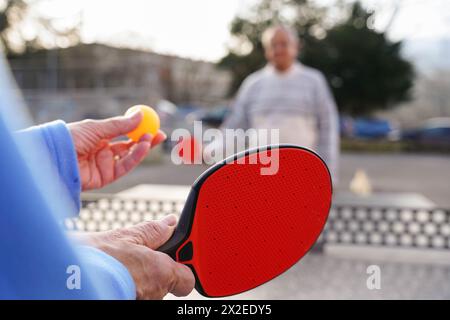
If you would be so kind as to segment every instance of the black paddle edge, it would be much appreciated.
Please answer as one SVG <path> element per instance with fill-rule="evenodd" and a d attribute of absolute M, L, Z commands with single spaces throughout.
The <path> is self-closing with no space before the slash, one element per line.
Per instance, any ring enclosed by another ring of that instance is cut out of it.
<path fill-rule="evenodd" d="M 202 185 L 212 174 L 227 164 L 232 163 L 238 159 L 259 152 L 269 151 L 275 149 L 292 148 L 306 151 L 314 155 L 321 160 L 327 170 L 330 181 L 331 189 L 331 196 L 333 193 L 333 187 L 331 175 L 328 167 L 322 157 L 312 150 L 307 148 L 292 144 L 280 144 L 276 145 L 269 145 L 248 149 L 230 156 L 214 165 L 206 170 L 194 181 L 179 220 L 178 225 L 171 239 L 157 250 L 169 254 L 176 262 L 176 252 L 180 246 L 189 238 L 193 223 L 198 196 Z M 194 267 L 190 264 L 186 264 L 192 271 L 196 280 L 195 289 L 202 295 L 209 298 L 222 298 L 230 295 L 218 296 L 211 296 L 206 293 L 203 288 Z M 298 259 L 290 268 L 286 269 L 283 273 L 290 269 L 308 253 L 316 242 L 325 227 L 325 222 L 321 231 L 317 236 L 313 243 L 303 256 Z M 254 287 L 232 294 L 236 295 L 258 287 L 266 283 L 279 276 L 279 274 Z M 326 219 L 327 221 L 331 205 L 331 200 L 330 202 Z"/>

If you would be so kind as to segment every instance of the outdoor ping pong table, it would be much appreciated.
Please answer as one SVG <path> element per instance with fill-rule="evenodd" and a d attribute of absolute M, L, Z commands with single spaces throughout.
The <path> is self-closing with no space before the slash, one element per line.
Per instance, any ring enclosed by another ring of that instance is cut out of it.
<path fill-rule="evenodd" d="M 428 199 L 416 194 L 380 194 L 370 198 L 360 198 L 345 193 L 334 198 L 333 204 L 326 227 L 319 240 L 319 250 L 313 250 L 298 263 L 281 276 L 250 291 L 230 298 L 234 299 L 450 299 L 450 209 L 437 208 Z M 79 219 L 66 220 L 66 227 L 70 230 L 78 230 L 97 231 L 132 225 L 145 220 L 157 219 L 169 213 L 180 214 L 189 186 L 142 185 L 114 195 L 84 195 L 83 206 Z M 379 266 L 381 274 L 381 289 L 369 289 L 367 283 L 369 266 Z M 204 299 L 198 293 L 193 292 L 186 299 Z M 167 299 L 179 299 L 168 294 Z"/>

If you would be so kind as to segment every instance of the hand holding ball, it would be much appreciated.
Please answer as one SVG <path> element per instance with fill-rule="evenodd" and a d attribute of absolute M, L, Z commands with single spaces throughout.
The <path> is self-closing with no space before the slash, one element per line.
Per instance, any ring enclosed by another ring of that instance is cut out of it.
<path fill-rule="evenodd" d="M 148 106 L 144 105 L 137 105 L 128 109 L 125 114 L 126 116 L 135 112 L 138 110 L 142 113 L 142 119 L 140 123 L 137 128 L 127 134 L 129 138 L 136 142 L 145 134 L 150 134 L 154 137 L 157 134 L 160 127 L 160 120 L 158 115 L 154 109 Z"/>

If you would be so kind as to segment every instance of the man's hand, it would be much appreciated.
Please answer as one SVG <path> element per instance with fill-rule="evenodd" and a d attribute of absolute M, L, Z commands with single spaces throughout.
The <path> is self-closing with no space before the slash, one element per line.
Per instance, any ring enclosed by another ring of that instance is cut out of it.
<path fill-rule="evenodd" d="M 93 233 L 81 233 L 71 236 L 80 242 L 97 248 L 114 257 L 126 266 L 132 276 L 136 286 L 138 299 L 161 299 L 168 293 L 172 293 L 177 296 L 184 296 L 189 294 L 195 286 L 195 278 L 190 268 L 182 264 L 176 262 L 166 254 L 156 251 L 155 250 L 167 241 L 171 236 L 177 223 L 175 215 L 169 215 L 162 220 L 156 221 L 145 222 L 132 227 L 103 232 Z"/>
<path fill-rule="evenodd" d="M 82 190 L 87 190 L 100 188 L 116 180 L 136 167 L 145 157 L 149 153 L 150 148 L 160 143 L 166 139 L 166 135 L 160 130 L 154 138 L 147 134 L 141 137 L 140 141 L 136 143 L 131 140 L 123 141 L 111 142 L 111 140 L 124 135 L 136 128 L 140 122 L 143 115 L 139 111 L 127 117 L 123 116 L 101 120 L 86 120 L 68 124 L 73 140 L 77 154 L 81 180 Z"/>

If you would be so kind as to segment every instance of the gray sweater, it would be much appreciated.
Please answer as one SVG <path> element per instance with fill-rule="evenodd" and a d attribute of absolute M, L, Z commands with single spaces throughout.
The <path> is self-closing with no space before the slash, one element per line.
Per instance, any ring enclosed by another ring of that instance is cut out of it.
<path fill-rule="evenodd" d="M 239 90 L 231 113 L 222 126 L 222 128 L 245 129 L 251 128 L 260 129 L 279 129 L 280 136 L 280 143 L 291 143 L 306 147 L 315 151 L 322 157 L 329 167 L 334 183 L 337 182 L 338 157 L 339 153 L 339 132 L 337 108 L 332 95 L 324 77 L 320 71 L 303 65 L 296 62 L 286 73 L 278 73 L 273 66 L 269 65 L 247 77 L 241 86 Z"/>

